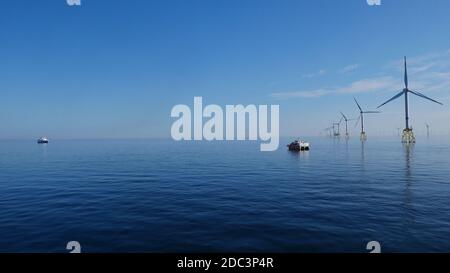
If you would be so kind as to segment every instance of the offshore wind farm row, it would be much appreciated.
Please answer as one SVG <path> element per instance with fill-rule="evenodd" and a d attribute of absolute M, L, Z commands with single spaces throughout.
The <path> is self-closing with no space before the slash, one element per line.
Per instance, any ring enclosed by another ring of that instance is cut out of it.
<path fill-rule="evenodd" d="M 411 125 L 409 111 L 410 113 L 409 101 L 408 95 L 411 94 L 430 101 L 437 104 L 442 105 L 442 103 L 427 96 L 416 90 L 411 90 L 409 87 L 407 63 L 406 56 L 404 59 L 404 82 L 405 86 L 404 89 L 394 96 L 377 107 L 378 109 L 391 102 L 403 96 L 404 100 L 405 127 L 402 132 L 401 137 L 402 143 L 415 143 L 416 139 Z M 376 110 L 366 110 L 361 105 L 356 98 L 354 98 L 359 114 L 358 118 L 348 118 L 341 110 L 339 121 L 333 121 L 330 127 L 325 129 L 329 137 L 341 137 L 341 131 L 340 127 L 343 122 L 345 122 L 345 138 L 347 139 L 350 137 L 348 127 L 348 122 L 356 120 L 355 127 L 360 125 L 360 131 L 359 135 L 361 141 L 367 141 L 367 134 L 364 127 L 365 115 L 370 114 L 379 114 L 383 112 Z M 426 133 L 429 138 L 430 135 L 430 125 L 426 122 Z M 400 128 L 397 128 L 399 137 L 400 135 Z"/>

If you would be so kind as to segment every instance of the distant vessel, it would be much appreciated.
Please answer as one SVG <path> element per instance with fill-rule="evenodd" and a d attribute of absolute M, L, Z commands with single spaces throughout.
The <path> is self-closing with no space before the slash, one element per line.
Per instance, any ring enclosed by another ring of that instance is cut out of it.
<path fill-rule="evenodd" d="M 309 151 L 310 149 L 310 144 L 308 142 L 296 140 L 295 141 L 291 143 L 288 145 L 287 146 L 290 152 L 291 151 Z"/>
<path fill-rule="evenodd" d="M 43 137 L 42 137 L 38 139 L 37 142 L 39 144 L 47 144 L 49 142 L 47 138 Z"/>

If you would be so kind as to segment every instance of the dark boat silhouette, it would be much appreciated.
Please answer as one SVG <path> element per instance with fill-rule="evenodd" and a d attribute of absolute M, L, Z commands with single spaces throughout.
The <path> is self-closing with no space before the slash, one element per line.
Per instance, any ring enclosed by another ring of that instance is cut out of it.
<path fill-rule="evenodd" d="M 288 145 L 287 146 L 290 152 L 291 151 L 308 151 L 310 150 L 310 146 L 309 143 L 303 141 L 295 140 L 295 141 L 291 143 Z"/>
<path fill-rule="evenodd" d="M 47 144 L 49 142 L 47 138 L 43 137 L 42 137 L 38 139 L 37 142 L 39 144 Z"/>

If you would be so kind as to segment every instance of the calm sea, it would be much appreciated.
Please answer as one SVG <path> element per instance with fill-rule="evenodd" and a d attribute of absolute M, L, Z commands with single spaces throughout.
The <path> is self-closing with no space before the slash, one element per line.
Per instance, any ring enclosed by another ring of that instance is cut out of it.
<path fill-rule="evenodd" d="M 418 143 L 411 147 L 404 147 L 397 138 L 376 139 L 370 137 L 364 145 L 355 138 L 348 141 L 323 138 L 310 138 L 313 150 L 303 153 L 291 153 L 286 150 L 287 139 L 283 140 L 278 151 L 270 153 L 259 152 L 259 143 L 243 142 L 201 143 L 175 142 L 168 140 L 53 140 L 49 145 L 39 145 L 32 141 L 0 141 L 0 252 L 66 252 L 67 241 L 79 241 L 83 252 L 180 252 L 234 251 L 279 252 L 366 252 L 366 243 L 373 240 L 379 241 L 384 252 L 450 252 L 450 140 L 418 138 Z"/>

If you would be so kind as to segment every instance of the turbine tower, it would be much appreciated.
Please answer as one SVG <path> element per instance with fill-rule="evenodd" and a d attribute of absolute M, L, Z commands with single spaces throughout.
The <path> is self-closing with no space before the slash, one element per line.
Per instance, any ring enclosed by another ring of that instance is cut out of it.
<path fill-rule="evenodd" d="M 330 137 L 331 139 L 332 135 L 332 131 L 333 127 L 329 127 L 323 130 L 326 131 L 328 135 L 328 137 Z"/>
<path fill-rule="evenodd" d="M 427 138 L 431 137 L 430 136 L 430 128 L 429 124 L 425 124 L 427 129 Z"/>
<path fill-rule="evenodd" d="M 341 121 L 339 122 L 334 122 L 333 125 L 333 134 L 335 137 L 339 137 L 340 135 L 340 125 Z M 337 126 L 337 131 L 336 129 Z"/>
<path fill-rule="evenodd" d="M 355 101 L 357 106 L 358 106 L 360 113 L 360 114 L 357 120 L 356 127 L 360 121 L 361 125 L 361 130 L 360 137 L 361 141 L 363 141 L 367 140 L 367 137 L 364 130 L 364 114 L 369 114 L 378 113 L 382 113 L 378 111 L 363 111 L 362 107 L 360 105 L 356 99 L 355 97 L 354 99 Z"/>
<path fill-rule="evenodd" d="M 410 93 L 438 104 L 443 105 L 443 104 L 435 100 L 428 97 L 417 91 L 413 91 L 409 89 L 408 82 L 408 78 L 407 67 L 406 56 L 404 59 L 404 78 L 405 88 L 399 93 L 390 99 L 379 106 L 377 107 L 379 108 L 392 101 L 404 95 L 405 99 L 405 129 L 403 130 L 402 141 L 404 143 L 415 143 L 415 136 L 414 136 L 412 127 L 409 126 L 409 112 L 408 97 L 408 93 Z"/>
<path fill-rule="evenodd" d="M 356 120 L 354 119 L 349 119 L 341 112 L 340 112 L 342 116 L 341 122 L 342 122 L 342 118 L 345 122 L 345 129 L 346 133 L 345 134 L 346 138 L 349 138 L 348 127 L 348 121 Z"/>

